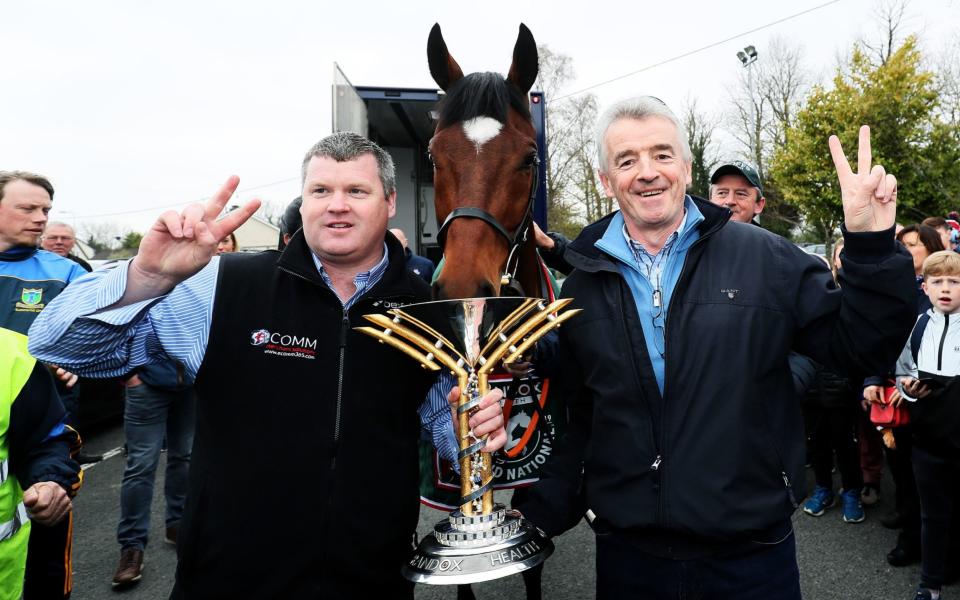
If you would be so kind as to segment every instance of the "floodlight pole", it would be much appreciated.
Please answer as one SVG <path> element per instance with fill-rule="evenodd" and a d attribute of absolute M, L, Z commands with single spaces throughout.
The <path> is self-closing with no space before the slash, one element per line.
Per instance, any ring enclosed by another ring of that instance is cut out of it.
<path fill-rule="evenodd" d="M 750 105 L 750 119 L 749 130 L 750 136 L 749 149 L 751 153 L 751 161 L 759 165 L 758 156 L 758 146 L 756 138 L 757 128 L 757 123 L 756 104 L 754 96 L 754 85 L 752 69 L 749 68 L 757 61 L 758 54 L 754 46 L 750 45 L 737 52 L 737 57 L 741 62 L 743 67 L 747 70 L 748 86 L 748 90 Z"/>

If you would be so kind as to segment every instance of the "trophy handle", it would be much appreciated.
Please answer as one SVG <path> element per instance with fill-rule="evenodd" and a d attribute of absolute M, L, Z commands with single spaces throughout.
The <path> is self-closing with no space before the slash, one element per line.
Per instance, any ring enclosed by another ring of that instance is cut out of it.
<path fill-rule="evenodd" d="M 461 488 L 460 509 L 463 515 L 468 516 L 489 514 L 493 509 L 492 480 L 492 462 L 490 453 L 483 451 L 488 435 L 477 438 L 472 435 L 468 419 L 477 411 L 481 400 L 490 390 L 486 373 L 478 375 L 475 371 L 458 375 L 460 391 L 457 411 L 459 436 L 459 448 L 458 459 L 461 477 Z"/>

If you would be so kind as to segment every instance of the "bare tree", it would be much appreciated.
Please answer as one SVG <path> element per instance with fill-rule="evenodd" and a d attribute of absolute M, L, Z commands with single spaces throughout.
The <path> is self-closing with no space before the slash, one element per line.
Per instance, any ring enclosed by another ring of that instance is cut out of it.
<path fill-rule="evenodd" d="M 800 107 L 813 82 L 813 78 L 803 64 L 803 49 L 799 44 L 791 43 L 782 38 L 773 38 L 765 48 L 761 48 L 758 60 L 744 69 L 730 95 L 733 106 L 725 122 L 733 136 L 739 143 L 741 156 L 755 165 L 763 183 L 766 207 L 761 218 L 764 227 L 788 236 L 799 227 L 799 212 L 771 181 L 768 172 L 768 167 L 777 148 L 784 147 Z"/>
<path fill-rule="evenodd" d="M 544 93 L 547 107 L 547 127 L 546 138 L 549 155 L 546 170 L 549 224 L 551 229 L 558 230 L 568 235 L 575 235 L 588 217 L 596 212 L 593 206 L 603 202 L 597 200 L 596 190 L 593 127 L 597 114 L 597 100 L 592 94 L 572 96 L 555 100 L 560 94 L 560 90 L 574 77 L 572 58 L 555 52 L 542 45 L 538 49 L 540 59 L 539 86 Z"/>
<path fill-rule="evenodd" d="M 901 34 L 902 25 L 907 16 L 907 10 L 910 0 L 879 0 L 874 12 L 874 17 L 879 27 L 879 34 L 875 40 L 869 40 L 865 38 L 861 38 L 858 43 L 872 59 L 877 67 L 886 64 L 895 50 L 902 44 L 903 38 Z"/>
<path fill-rule="evenodd" d="M 720 122 L 718 118 L 707 114 L 699 110 L 696 99 L 688 97 L 682 108 L 681 119 L 686 130 L 692 157 L 691 167 L 692 181 L 688 191 L 692 194 L 707 199 L 709 195 L 709 178 L 712 171 L 719 161 L 718 151 L 713 138 L 714 131 Z"/>
<path fill-rule="evenodd" d="M 942 52 L 939 58 L 937 68 L 940 86 L 940 109 L 943 120 L 955 126 L 960 126 L 960 37 L 955 36 L 952 41 Z"/>
<path fill-rule="evenodd" d="M 123 237 L 120 226 L 115 223 L 106 221 L 98 221 L 96 222 L 82 222 L 78 228 L 79 237 L 89 246 L 94 250 L 94 258 L 103 258 L 109 256 L 110 251 L 118 246 Z"/>
<path fill-rule="evenodd" d="M 783 38 L 775 38 L 770 41 L 768 49 L 771 59 L 761 70 L 761 75 L 757 90 L 765 99 L 770 111 L 770 118 L 765 125 L 765 139 L 768 144 L 779 145 L 785 144 L 788 130 L 792 127 L 795 116 L 811 84 L 811 76 L 802 64 L 803 50 L 801 46 L 788 44 Z"/>
<path fill-rule="evenodd" d="M 577 206 L 577 211 L 582 221 L 591 222 L 598 220 L 613 210 L 614 202 L 612 198 L 607 197 L 600 184 L 598 176 L 598 157 L 594 125 L 597 119 L 599 107 L 596 97 L 591 94 L 582 97 L 576 102 L 577 114 L 567 150 L 571 157 L 571 191 L 573 196 L 568 200 Z"/>
<path fill-rule="evenodd" d="M 803 51 L 801 46 L 790 44 L 781 38 L 773 38 L 767 47 L 761 50 L 760 58 L 743 70 L 731 94 L 732 110 L 726 120 L 733 136 L 740 143 L 742 156 L 756 166 L 762 179 L 766 180 L 766 166 L 776 147 L 785 143 L 786 136 L 798 108 L 811 83 L 811 78 L 802 63 Z"/>

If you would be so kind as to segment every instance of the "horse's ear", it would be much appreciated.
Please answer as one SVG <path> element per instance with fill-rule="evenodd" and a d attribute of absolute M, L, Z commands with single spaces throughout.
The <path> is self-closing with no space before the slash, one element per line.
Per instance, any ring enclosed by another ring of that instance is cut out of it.
<path fill-rule="evenodd" d="M 446 45 L 443 39 L 439 24 L 435 23 L 429 34 L 427 52 L 430 72 L 434 80 L 440 88 L 445 91 L 453 84 L 463 77 L 463 72 L 458 64 L 449 53 Z"/>
<path fill-rule="evenodd" d="M 513 54 L 513 61 L 508 73 L 507 80 L 514 84 L 525 94 L 533 87 L 538 73 L 538 55 L 536 43 L 531 32 L 525 25 L 521 23 Z"/>

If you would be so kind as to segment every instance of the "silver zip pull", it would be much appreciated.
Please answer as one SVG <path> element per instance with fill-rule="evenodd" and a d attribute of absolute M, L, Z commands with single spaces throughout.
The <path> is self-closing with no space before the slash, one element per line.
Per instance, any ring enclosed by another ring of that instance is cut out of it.
<path fill-rule="evenodd" d="M 651 469 L 655 471 L 658 470 L 662 460 L 660 455 L 658 455 L 655 460 L 651 465 Z"/>
<path fill-rule="evenodd" d="M 653 308 L 657 308 L 661 307 L 661 291 L 657 288 L 653 293 Z"/>

